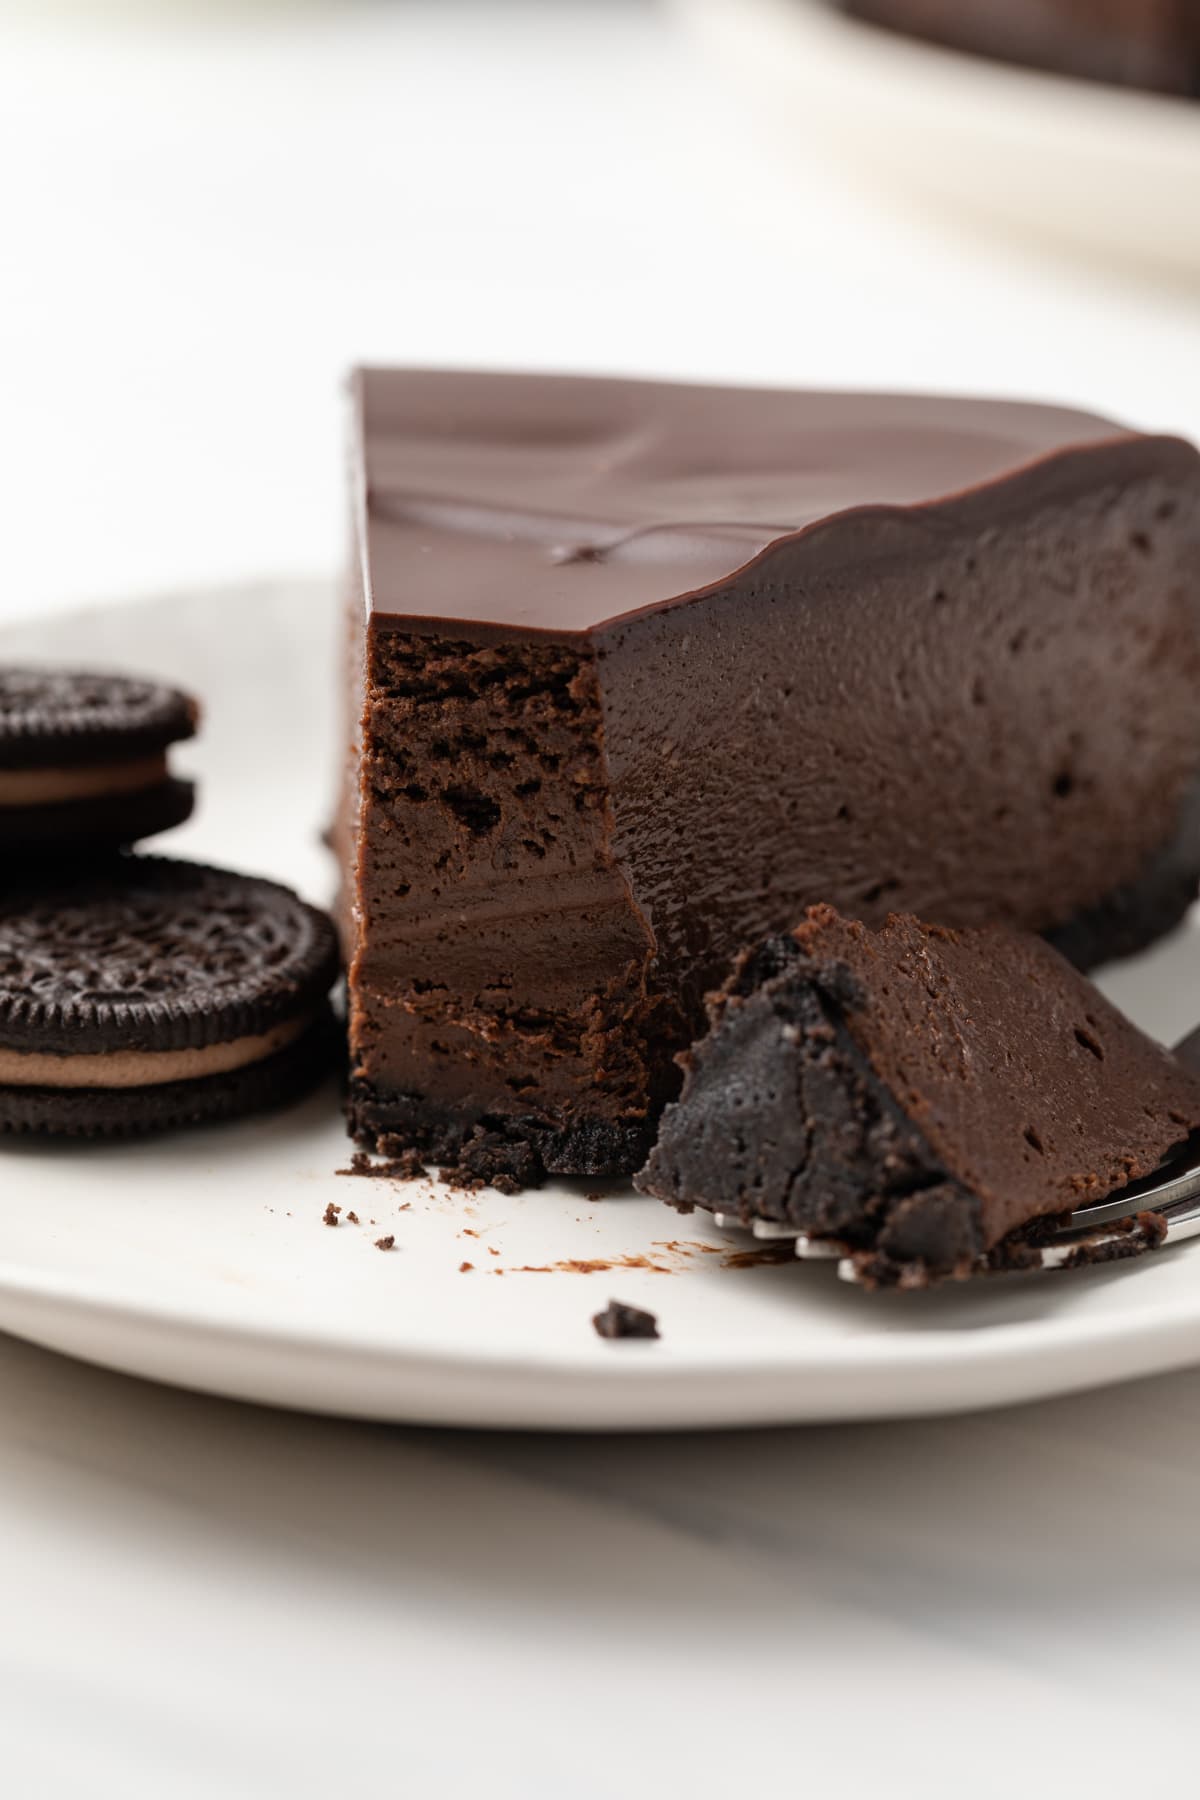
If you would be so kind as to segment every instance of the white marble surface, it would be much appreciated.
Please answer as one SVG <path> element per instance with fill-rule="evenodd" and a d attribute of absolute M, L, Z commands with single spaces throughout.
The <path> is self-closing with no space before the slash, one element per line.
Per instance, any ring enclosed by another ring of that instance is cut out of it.
<path fill-rule="evenodd" d="M 204 1401 L 96 1373 L 9 1341 L 0 1350 L 0 1792 L 17 1800 L 306 1800 L 306 1796 L 710 1796 L 1174 1796 L 1194 1789 L 1192 1655 L 1200 1638 L 1195 1512 L 1200 1491 L 1200 1373 L 971 1420 L 699 1438 L 532 1440 L 361 1428 Z M 312 5 L 294 26 L 165 24 L 163 6 L 106 36 L 99 7 L 7 6 L 0 21 L 0 221 L 5 253 L 0 341 L 0 609 L 8 616 L 99 597 L 334 565 L 340 534 L 337 375 L 352 358 L 428 358 L 1054 394 L 1156 425 L 1200 432 L 1200 310 L 1195 293 L 1152 287 L 1135 271 L 1076 267 L 848 198 L 832 168 L 774 162 L 752 116 L 639 8 Z"/>
<path fill-rule="evenodd" d="M 505 1800 L 792 1793 L 941 1800 L 1014 1795 L 1165 1796 L 1188 1792 L 1195 1760 L 1192 1692 L 1200 1560 L 1195 1544 L 1200 1373 L 971 1420 L 701 1437 L 534 1439 L 358 1427 L 208 1401 L 94 1372 L 11 1342 L 0 1344 L 0 1578 L 5 1624 L 0 1662 L 0 1758 L 6 1795 L 164 1800 L 326 1800 L 326 1796 L 495 1795 Z"/>

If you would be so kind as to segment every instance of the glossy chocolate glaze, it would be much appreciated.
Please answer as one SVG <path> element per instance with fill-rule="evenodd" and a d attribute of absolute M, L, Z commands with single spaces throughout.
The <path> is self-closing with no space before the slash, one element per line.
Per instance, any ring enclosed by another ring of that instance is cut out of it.
<path fill-rule="evenodd" d="M 657 1108 L 675 1084 L 672 1056 L 698 1028 L 702 997 L 747 942 L 787 929 L 814 900 L 873 921 L 896 909 L 953 924 L 1000 922 L 1062 932 L 1086 918 L 1088 957 L 1141 943 L 1180 916 L 1200 866 L 1192 793 L 1200 772 L 1193 699 L 1200 681 L 1200 457 L 1181 441 L 1139 436 L 1083 414 L 994 402 L 797 394 L 556 378 L 372 371 L 359 379 L 359 604 L 350 685 L 363 755 L 346 807 L 353 1117 L 365 1138 L 387 1131 L 444 1149 L 476 1127 L 533 1142 L 548 1169 L 636 1168 Z"/>
<path fill-rule="evenodd" d="M 449 621 L 577 635 L 718 586 L 822 521 L 858 508 L 922 508 L 987 484 L 1066 449 L 1129 438 L 1119 426 L 1082 412 L 1012 402 L 925 396 L 803 392 L 564 377 L 369 369 L 356 377 L 364 592 L 379 623 L 395 617 L 410 631 L 427 618 L 442 630 Z"/>

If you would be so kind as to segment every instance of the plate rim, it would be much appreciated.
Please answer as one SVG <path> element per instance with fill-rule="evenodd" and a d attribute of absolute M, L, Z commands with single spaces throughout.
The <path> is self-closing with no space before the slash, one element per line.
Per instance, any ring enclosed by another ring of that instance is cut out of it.
<path fill-rule="evenodd" d="M 79 1361 L 185 1390 L 288 1410 L 393 1423 L 479 1429 L 604 1433 L 702 1430 L 914 1419 L 981 1412 L 1131 1381 L 1191 1365 L 1200 1357 L 1200 1302 L 1176 1303 L 1117 1322 L 1083 1320 L 1067 1341 L 1047 1347 L 1030 1328 L 1013 1343 L 1018 1326 L 990 1325 L 971 1333 L 929 1332 L 914 1340 L 865 1336 L 830 1355 L 823 1349 L 794 1361 L 763 1355 L 750 1343 L 704 1357 L 673 1360 L 669 1340 L 604 1346 L 603 1359 L 589 1346 L 557 1342 L 553 1357 L 508 1351 L 488 1356 L 484 1382 L 478 1353 L 350 1341 L 345 1335 L 285 1333 L 244 1319 L 231 1323 L 174 1308 L 133 1307 L 109 1297 L 86 1295 L 63 1311 L 62 1283 L 13 1281 L 10 1269 L 0 1267 L 0 1329 Z M 884 1362 L 891 1382 L 925 1378 L 907 1391 L 881 1392 L 877 1378 Z M 216 1359 L 198 1368 L 187 1361 L 198 1342 L 217 1347 Z M 80 1349 L 78 1331 L 107 1325 L 107 1336 Z M 166 1338 L 167 1354 L 154 1355 L 155 1341 Z M 945 1338 L 954 1338 L 955 1353 L 946 1355 Z"/>

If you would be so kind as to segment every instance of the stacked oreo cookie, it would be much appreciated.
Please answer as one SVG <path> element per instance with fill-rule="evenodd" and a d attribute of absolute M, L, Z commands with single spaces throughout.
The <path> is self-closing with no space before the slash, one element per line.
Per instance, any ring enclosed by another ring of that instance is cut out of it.
<path fill-rule="evenodd" d="M 159 683 L 92 671 L 0 668 L 0 844 L 10 852 L 7 877 L 0 886 L 0 1133 L 90 1137 L 123 1135 L 241 1115 L 288 1099 L 310 1087 L 331 1065 L 334 1032 L 328 997 L 337 971 L 337 947 L 331 920 L 277 883 L 196 864 L 134 853 L 141 840 L 186 820 L 194 804 L 194 786 L 170 773 L 168 751 L 196 731 L 200 709 L 188 695 Z"/>
<path fill-rule="evenodd" d="M 184 822 L 194 809 L 194 785 L 172 776 L 167 766 L 169 746 L 194 735 L 200 715 L 196 702 L 178 689 L 133 677 L 77 670 L 0 667 L 0 844 L 9 850 L 26 849 L 47 856 L 77 858 L 82 852 L 123 847 Z"/>

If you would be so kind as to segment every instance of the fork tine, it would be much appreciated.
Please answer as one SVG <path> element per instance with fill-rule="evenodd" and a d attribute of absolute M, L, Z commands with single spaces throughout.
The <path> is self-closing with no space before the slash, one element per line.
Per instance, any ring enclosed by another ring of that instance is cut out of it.
<path fill-rule="evenodd" d="M 760 1241 L 771 1241 L 797 1239 L 801 1234 L 796 1226 L 784 1223 L 764 1220 L 754 1220 L 751 1227 L 753 1236 Z"/>
<path fill-rule="evenodd" d="M 795 1252 L 798 1258 L 811 1261 L 826 1261 L 844 1258 L 844 1247 L 831 1240 L 813 1237 L 799 1232 L 796 1237 Z"/>

